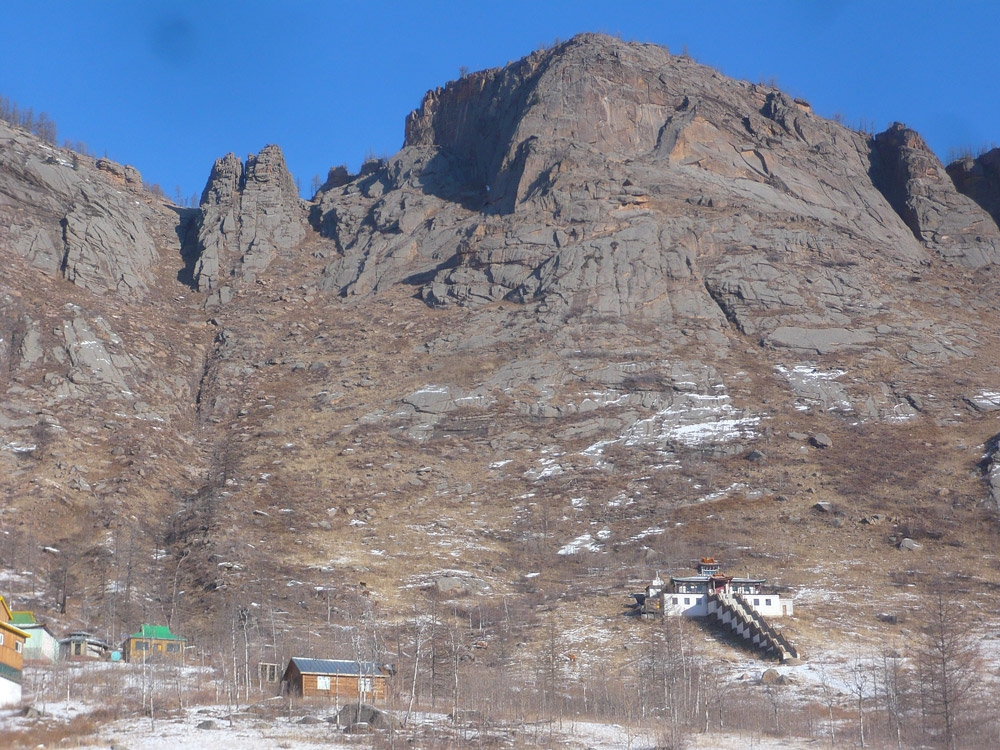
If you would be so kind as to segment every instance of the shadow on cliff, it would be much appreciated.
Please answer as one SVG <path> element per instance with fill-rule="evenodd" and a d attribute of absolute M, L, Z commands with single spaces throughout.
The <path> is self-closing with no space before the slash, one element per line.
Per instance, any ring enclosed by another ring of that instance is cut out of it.
<path fill-rule="evenodd" d="M 200 216 L 200 209 L 174 206 L 167 206 L 177 214 L 178 220 L 174 228 L 179 242 L 182 265 L 178 271 L 176 277 L 179 282 L 197 291 L 197 285 L 194 278 L 194 269 L 200 254 L 201 249 L 198 245 L 198 227 Z"/>
<path fill-rule="evenodd" d="M 946 171 L 958 191 L 971 199 L 990 215 L 994 222 L 1000 228 L 1000 148 L 994 148 L 975 157 L 969 156 L 958 159 L 946 166 Z"/>
<path fill-rule="evenodd" d="M 917 239 L 921 239 L 919 221 L 915 211 L 908 203 L 908 177 L 903 151 L 903 130 L 897 122 L 893 127 L 869 139 L 868 174 L 872 183 L 904 222 Z"/>
<path fill-rule="evenodd" d="M 502 69 L 488 70 L 463 76 L 427 96 L 419 109 L 408 117 L 404 146 L 435 147 L 437 152 L 424 167 L 422 178 L 425 193 L 458 203 L 468 210 L 504 215 L 513 213 L 526 163 L 538 148 L 538 133 L 520 133 L 521 126 L 530 111 L 543 102 L 542 80 L 548 70 L 562 58 L 569 47 L 581 43 L 581 37 L 531 55 Z"/>

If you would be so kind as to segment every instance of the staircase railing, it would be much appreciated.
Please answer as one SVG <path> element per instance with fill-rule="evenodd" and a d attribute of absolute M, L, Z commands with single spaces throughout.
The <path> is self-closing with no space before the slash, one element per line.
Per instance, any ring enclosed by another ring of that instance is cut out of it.
<path fill-rule="evenodd" d="M 780 632 L 776 630 L 742 597 L 725 589 L 720 589 L 709 594 L 709 603 L 714 597 L 722 611 L 716 609 L 714 613 L 719 622 L 730 627 L 735 634 L 766 653 L 774 652 L 783 660 L 798 656 L 798 652 Z M 728 611 L 733 620 L 726 624 L 725 616 Z"/>

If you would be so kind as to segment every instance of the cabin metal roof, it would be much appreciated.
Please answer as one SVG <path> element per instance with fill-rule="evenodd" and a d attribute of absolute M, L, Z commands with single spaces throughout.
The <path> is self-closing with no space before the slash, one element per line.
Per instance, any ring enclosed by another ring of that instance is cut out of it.
<path fill-rule="evenodd" d="M 143 638 L 161 640 L 168 640 L 187 641 L 184 637 L 171 633 L 169 626 L 161 626 L 157 625 L 143 624 L 139 632 L 130 635 L 129 638 L 139 639 Z"/>
<path fill-rule="evenodd" d="M 373 676 L 382 674 L 377 663 L 342 660 L 335 660 L 294 657 L 289 662 L 295 664 L 299 671 L 304 674 L 321 674 L 355 676 Z"/>
<path fill-rule="evenodd" d="M 12 611 L 10 623 L 19 626 L 36 624 L 36 620 L 32 611 Z"/>
<path fill-rule="evenodd" d="M 68 634 L 63 638 L 59 640 L 59 644 L 65 644 L 73 642 L 85 641 L 89 644 L 99 646 L 110 649 L 110 645 L 105 641 L 90 633 L 85 631 L 75 631 Z"/>

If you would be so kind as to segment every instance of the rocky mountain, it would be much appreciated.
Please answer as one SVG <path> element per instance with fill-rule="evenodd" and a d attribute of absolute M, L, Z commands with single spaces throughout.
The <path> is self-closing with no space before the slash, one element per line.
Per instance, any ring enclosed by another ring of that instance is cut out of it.
<path fill-rule="evenodd" d="M 834 625 L 868 623 L 871 608 L 907 608 L 863 575 L 874 565 L 889 577 L 964 572 L 992 590 L 1000 575 L 992 549 L 998 501 L 1000 186 L 997 151 L 944 167 L 918 134 L 899 123 L 874 136 L 817 116 L 807 103 L 768 86 L 738 81 L 656 46 L 585 34 L 501 68 L 469 74 L 430 92 L 407 120 L 404 146 L 391 158 L 366 162 L 356 176 L 336 167 L 312 201 L 301 201 L 277 145 L 243 159 L 229 153 L 214 164 L 198 209 L 178 208 L 144 190 L 137 170 L 49 146 L 20 130 L 0 127 L 0 456 L 2 565 L 17 574 L 7 585 L 13 599 L 29 598 L 21 570 L 37 569 L 36 608 L 62 606 L 66 620 L 120 633 L 141 615 L 209 629 L 213 614 L 234 603 L 267 603 L 287 633 L 371 591 L 391 617 L 402 617 L 430 592 L 468 605 L 512 597 L 535 609 L 572 606 L 603 628 L 616 627 L 628 583 L 712 553 L 796 587 L 836 591 L 847 610 L 818 595 L 797 605 L 804 651 Z M 919 552 L 898 551 L 903 538 L 917 539 Z"/>

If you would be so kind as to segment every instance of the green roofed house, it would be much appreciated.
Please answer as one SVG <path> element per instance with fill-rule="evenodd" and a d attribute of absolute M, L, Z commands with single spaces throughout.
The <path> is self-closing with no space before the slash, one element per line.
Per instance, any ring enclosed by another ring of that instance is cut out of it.
<path fill-rule="evenodd" d="M 11 611 L 11 623 L 31 636 L 24 645 L 23 656 L 25 662 L 55 663 L 59 656 L 59 643 L 46 624 L 37 621 L 32 611 Z"/>
<path fill-rule="evenodd" d="M 169 626 L 163 626 L 143 624 L 138 632 L 130 635 L 123 643 L 122 652 L 126 661 L 135 661 L 139 662 L 151 660 L 182 662 L 187 638 L 171 633 Z"/>

